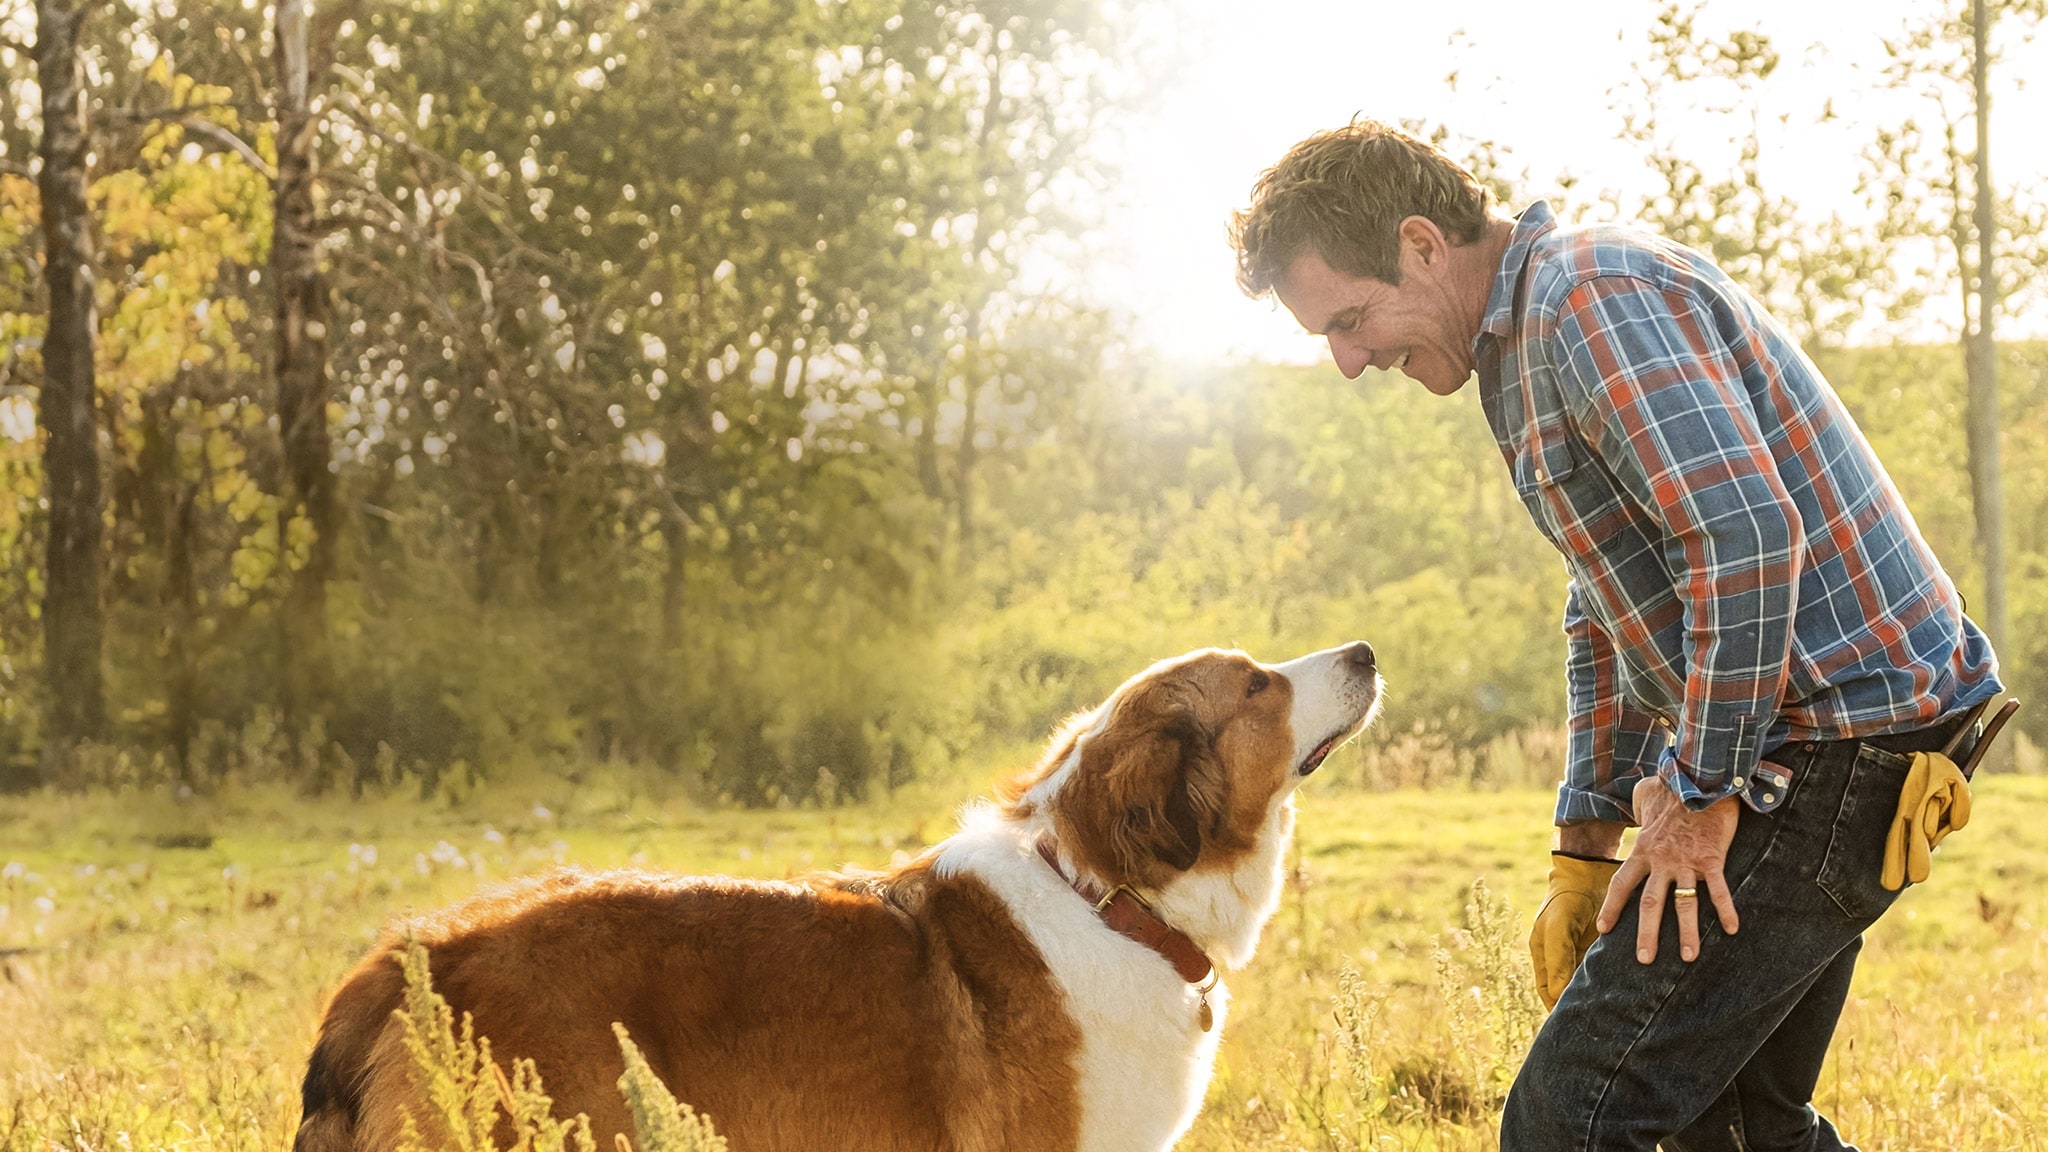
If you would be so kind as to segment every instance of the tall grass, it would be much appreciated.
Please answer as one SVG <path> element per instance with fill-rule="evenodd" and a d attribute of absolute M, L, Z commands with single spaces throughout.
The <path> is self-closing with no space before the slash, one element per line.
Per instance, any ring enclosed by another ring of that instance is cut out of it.
<path fill-rule="evenodd" d="M 0 799 L 0 1152 L 109 1152 L 121 1149 L 282 1152 L 299 1122 L 298 1086 L 325 993 L 367 949 L 388 917 L 461 899 L 483 883 L 570 862 L 772 877 L 913 853 L 952 830 L 951 808 L 977 787 L 902 789 L 890 800 L 827 810 L 744 811 L 559 780 L 527 790 L 319 804 L 263 788 L 187 798 L 161 792 Z M 1319 777 L 1301 795 L 1300 830 L 1284 902 L 1248 968 L 1227 975 L 1233 1003 L 1207 1102 L 1179 1152 L 1491 1149 L 1498 1104 L 1539 1019 L 1524 970 L 1525 918 L 1544 890 L 1552 796 L 1540 788 L 1370 791 Z M 1944 843 L 1930 884 L 1913 887 L 1871 933 L 1816 1104 L 1867 1152 L 2048 1150 L 2048 820 L 2048 779 L 1985 777 L 1971 826 Z M 467 1131 L 475 1148 L 518 1146 L 508 1116 L 528 1116 L 529 1147 L 581 1148 L 580 1129 L 538 1109 L 546 1087 L 516 1064 L 485 1063 L 484 1042 L 419 988 L 407 1004 L 423 1052 L 455 1078 L 418 1126 L 422 1140 Z M 702 1117 L 671 1104 L 626 1054 L 639 1149 L 717 1147 Z"/>

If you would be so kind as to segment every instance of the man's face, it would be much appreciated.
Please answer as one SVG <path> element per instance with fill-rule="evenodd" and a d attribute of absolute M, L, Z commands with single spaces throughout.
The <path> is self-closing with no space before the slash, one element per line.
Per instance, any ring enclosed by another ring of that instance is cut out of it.
<path fill-rule="evenodd" d="M 1365 368 L 1398 369 L 1436 395 L 1456 393 L 1473 370 L 1470 320 L 1462 316 L 1449 289 L 1447 247 L 1429 251 L 1426 240 L 1420 247 L 1403 239 L 1400 285 L 1339 272 L 1313 251 L 1299 256 L 1275 288 L 1276 295 L 1308 332 L 1326 337 L 1333 359 L 1346 377 L 1356 379 Z"/>

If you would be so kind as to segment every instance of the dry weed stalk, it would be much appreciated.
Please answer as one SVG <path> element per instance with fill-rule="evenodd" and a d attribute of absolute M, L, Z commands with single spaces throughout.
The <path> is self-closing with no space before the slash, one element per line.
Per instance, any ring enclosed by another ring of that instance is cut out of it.
<path fill-rule="evenodd" d="M 418 1116 L 406 1116 L 400 1152 L 597 1152 L 586 1115 L 567 1120 L 556 1119 L 534 1062 L 527 1059 L 514 1060 L 510 1076 L 492 1056 L 489 1039 L 476 1036 L 472 1018 L 465 1012 L 458 1027 L 451 1007 L 432 987 L 426 950 L 410 940 L 404 953 L 405 1005 L 399 1014 L 416 1087 L 423 1105 Z M 622 1133 L 616 1139 L 618 1152 L 724 1152 L 728 1146 L 709 1120 L 673 1097 L 619 1024 L 614 1024 L 626 1067 L 618 1083 L 633 1116 L 636 1140 L 629 1142 Z"/>
<path fill-rule="evenodd" d="M 630 1106 L 640 1152 L 727 1152 L 727 1141 L 716 1133 L 709 1118 L 698 1114 L 689 1104 L 678 1102 L 652 1070 L 622 1024 L 613 1024 L 624 1056 L 625 1069 L 617 1084 Z M 633 1152 L 631 1147 L 620 1135 L 618 1152 Z"/>

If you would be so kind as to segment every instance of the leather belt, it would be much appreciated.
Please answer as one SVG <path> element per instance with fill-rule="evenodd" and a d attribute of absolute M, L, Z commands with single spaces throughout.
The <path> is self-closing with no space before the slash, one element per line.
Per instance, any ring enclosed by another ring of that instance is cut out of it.
<path fill-rule="evenodd" d="M 1909 755 L 1918 752 L 1940 751 L 1955 762 L 1966 779 L 1971 778 L 1999 733 L 2019 707 L 2018 699 L 2009 699 L 1980 728 L 1978 722 L 1994 701 L 1986 701 L 1945 717 L 1926 727 L 1906 732 L 1858 738 L 1843 742 L 1872 747 L 1895 754 Z"/>

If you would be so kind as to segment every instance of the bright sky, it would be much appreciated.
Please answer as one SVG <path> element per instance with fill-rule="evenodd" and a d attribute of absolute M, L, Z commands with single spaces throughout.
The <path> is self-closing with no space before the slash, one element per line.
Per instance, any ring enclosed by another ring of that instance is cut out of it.
<path fill-rule="evenodd" d="M 1281 310 L 1243 298 L 1235 288 L 1224 224 L 1258 175 L 1298 139 L 1362 114 L 1385 120 L 1419 117 L 1467 137 L 1492 139 L 1510 149 L 1509 171 L 1528 169 L 1530 188 L 1546 195 L 1560 170 L 1580 177 L 1580 197 L 1591 200 L 1599 188 L 1640 188 L 1645 174 L 1639 155 L 1613 138 L 1621 125 L 1608 93 L 1629 80 L 1631 60 L 1642 58 L 1656 5 L 1645 0 L 1576 0 L 1568 5 L 1404 0 L 1173 0 L 1180 59 L 1157 102 L 1133 124 L 1122 152 L 1124 204 L 1088 277 L 1107 301 L 1139 317 L 1139 337 L 1172 358 L 1195 360 L 1241 356 L 1290 361 L 1315 360 L 1326 353 Z M 1791 116 L 1765 160 L 1766 185 L 1813 210 L 1860 212 L 1855 190 L 1859 154 L 1882 117 L 1894 123 L 1903 114 L 1896 99 L 1875 90 L 1885 56 L 1880 37 L 1898 33 L 1908 15 L 1941 0 L 1859 0 L 1855 3 L 1772 0 L 1708 0 L 1699 23 L 1704 34 L 1745 27 L 1768 34 L 1784 61 L 1764 92 L 1766 112 Z M 2003 187 L 2048 181 L 2048 85 L 2023 86 L 2024 76 L 2048 77 L 2048 46 L 2037 42 L 2010 51 L 1993 94 L 1994 176 Z M 1731 121 L 1702 120 L 1697 129 L 1702 160 L 1724 147 Z M 1840 120 L 1827 128 L 1810 125 L 1830 97 Z M 1460 74 L 1455 95 L 1444 81 L 1453 70 Z"/>

